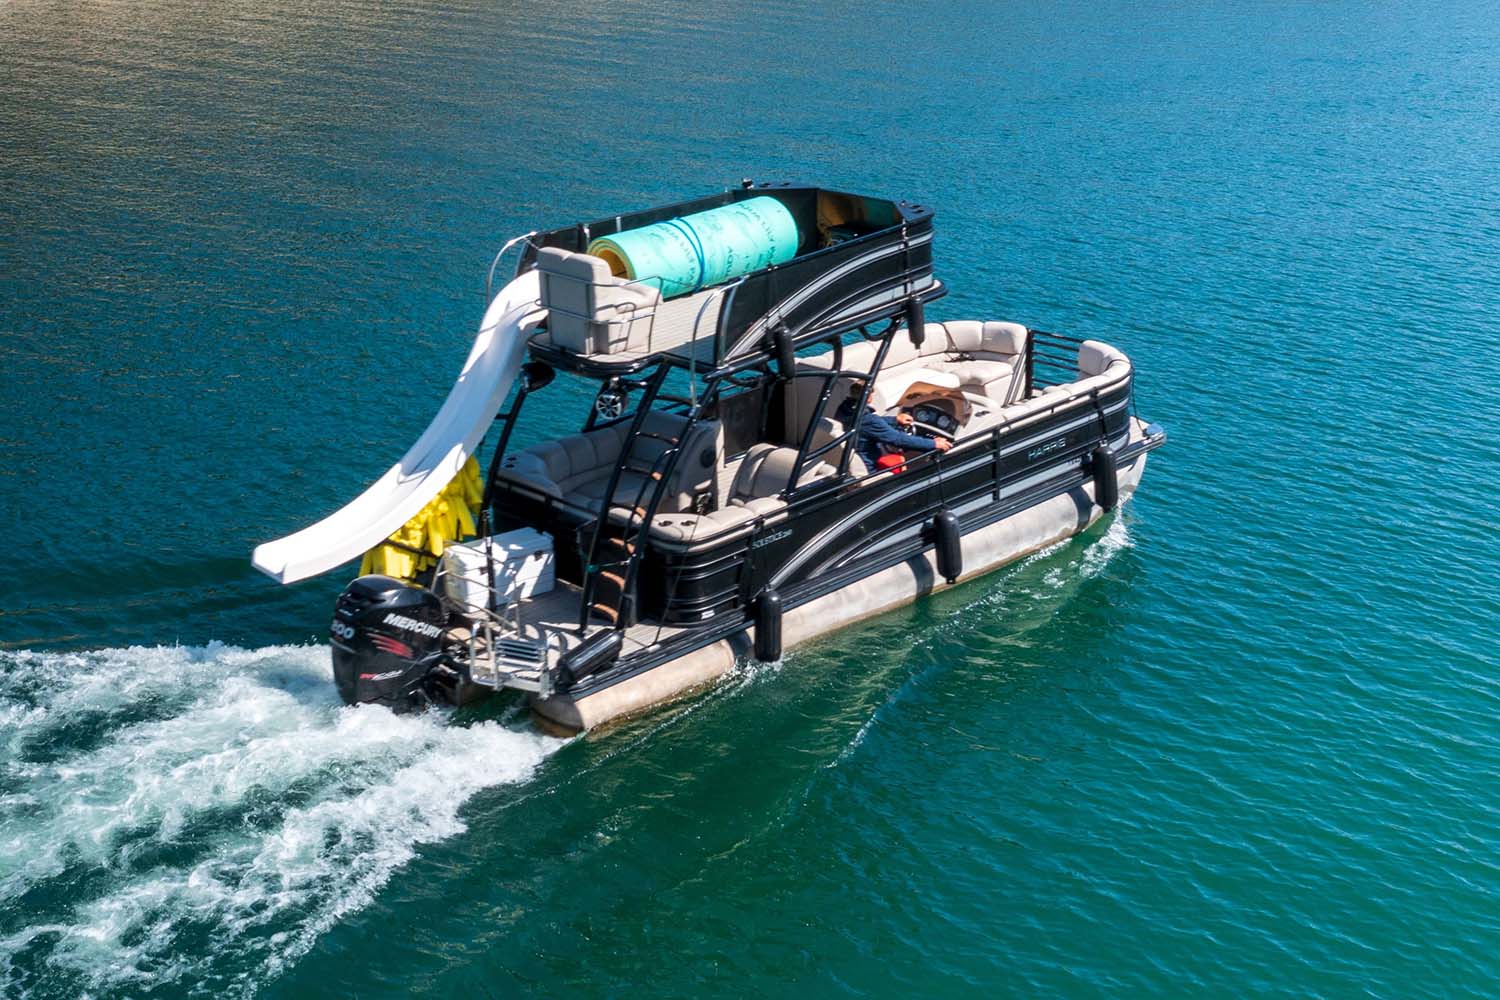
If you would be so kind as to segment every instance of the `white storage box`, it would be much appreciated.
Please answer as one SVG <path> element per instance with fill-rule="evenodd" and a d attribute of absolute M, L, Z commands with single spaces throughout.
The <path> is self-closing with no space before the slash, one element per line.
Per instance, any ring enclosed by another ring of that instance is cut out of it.
<path fill-rule="evenodd" d="M 482 539 L 449 546 L 444 552 L 442 566 L 446 595 L 450 600 L 474 613 L 489 607 L 486 546 L 492 551 L 494 562 L 494 607 L 499 609 L 511 603 L 550 591 L 555 586 L 553 546 L 551 537 L 528 527 Z"/>

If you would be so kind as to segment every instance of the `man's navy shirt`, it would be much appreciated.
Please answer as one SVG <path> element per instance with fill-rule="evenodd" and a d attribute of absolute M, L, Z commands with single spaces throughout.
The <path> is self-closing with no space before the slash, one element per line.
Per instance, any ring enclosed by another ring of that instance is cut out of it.
<path fill-rule="evenodd" d="M 878 458 L 882 454 L 901 450 L 918 451 L 930 451 L 936 449 L 936 440 L 926 437 L 910 434 L 900 430 L 895 418 L 884 417 L 876 413 L 873 408 L 867 406 L 864 413 L 859 419 L 855 445 L 856 451 L 864 461 L 869 472 L 875 471 Z M 845 400 L 834 416 L 848 429 L 855 404 L 852 400 Z"/>

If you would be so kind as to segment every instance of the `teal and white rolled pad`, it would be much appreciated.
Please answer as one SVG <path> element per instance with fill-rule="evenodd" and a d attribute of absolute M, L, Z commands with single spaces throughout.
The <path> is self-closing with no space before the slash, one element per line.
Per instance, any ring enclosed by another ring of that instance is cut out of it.
<path fill-rule="evenodd" d="M 760 195 L 737 203 L 592 240 L 586 252 L 606 261 L 614 275 L 655 285 L 664 299 L 684 295 L 794 258 L 799 242 L 798 226 L 790 211 L 777 199 Z"/>

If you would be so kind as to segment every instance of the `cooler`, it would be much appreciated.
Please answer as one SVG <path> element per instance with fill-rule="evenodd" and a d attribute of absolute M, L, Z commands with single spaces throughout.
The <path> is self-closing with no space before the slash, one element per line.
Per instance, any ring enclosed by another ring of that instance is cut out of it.
<path fill-rule="evenodd" d="M 487 547 L 494 560 L 494 607 L 502 608 L 508 604 L 550 591 L 555 585 L 553 548 L 550 536 L 530 528 L 523 528 L 482 539 L 449 546 L 444 553 L 441 567 L 447 597 L 461 607 L 474 611 L 491 607 L 487 597 Z"/>

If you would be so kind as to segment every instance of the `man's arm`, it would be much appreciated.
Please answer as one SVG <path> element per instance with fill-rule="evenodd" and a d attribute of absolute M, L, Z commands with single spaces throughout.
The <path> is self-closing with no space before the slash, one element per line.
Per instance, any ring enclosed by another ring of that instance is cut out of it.
<path fill-rule="evenodd" d="M 875 443 L 889 448 L 913 451 L 933 451 L 938 445 L 934 439 L 906 433 L 899 430 L 895 420 L 872 413 L 867 413 L 860 422 L 860 432 Z"/>

